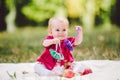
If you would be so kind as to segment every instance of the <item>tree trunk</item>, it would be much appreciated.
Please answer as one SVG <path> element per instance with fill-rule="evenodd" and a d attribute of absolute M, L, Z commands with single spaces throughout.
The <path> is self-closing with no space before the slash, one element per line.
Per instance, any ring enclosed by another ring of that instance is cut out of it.
<path fill-rule="evenodd" d="M 111 16 L 112 22 L 113 23 L 117 25 L 120 26 L 120 0 L 116 0 L 116 3 L 114 8 L 113 9 L 112 18 Z"/>
<path fill-rule="evenodd" d="M 0 0 L 0 31 L 2 31 L 6 30 L 7 25 L 5 21 L 5 18 L 7 14 L 7 8 L 6 10 L 5 0 Z"/>
<path fill-rule="evenodd" d="M 90 30 L 94 27 L 95 23 L 95 1 L 93 0 L 88 0 L 86 4 L 86 9 L 84 14 L 83 15 L 82 20 L 84 28 L 89 31 Z"/>
<path fill-rule="evenodd" d="M 16 10 L 14 0 L 10 0 L 9 5 L 8 3 L 9 9 L 9 13 L 6 17 L 7 29 L 7 31 L 11 33 L 12 32 L 14 31 L 15 27 L 15 22 L 16 14 Z"/>

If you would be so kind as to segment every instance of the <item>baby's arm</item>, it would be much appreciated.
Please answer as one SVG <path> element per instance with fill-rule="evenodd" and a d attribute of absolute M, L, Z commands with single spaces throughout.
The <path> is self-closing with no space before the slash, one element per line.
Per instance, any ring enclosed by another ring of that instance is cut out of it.
<path fill-rule="evenodd" d="M 76 32 L 75 41 L 74 45 L 79 45 L 82 41 L 83 40 L 83 36 L 82 27 L 78 26 L 76 26 Z"/>
<path fill-rule="evenodd" d="M 46 47 L 50 46 L 50 45 L 59 43 L 61 41 L 57 38 L 53 38 L 55 39 L 47 39 L 43 41 L 43 46 Z"/>

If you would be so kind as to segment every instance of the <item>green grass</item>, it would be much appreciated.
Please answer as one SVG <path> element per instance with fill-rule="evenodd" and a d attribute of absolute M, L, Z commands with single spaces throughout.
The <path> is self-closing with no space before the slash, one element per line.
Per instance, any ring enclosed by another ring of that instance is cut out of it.
<path fill-rule="evenodd" d="M 0 63 L 5 62 L 10 62 L 14 63 L 23 62 L 35 62 L 37 58 L 38 58 L 40 54 L 43 50 L 43 46 L 41 45 L 42 41 L 47 34 L 47 28 L 41 27 L 27 27 L 25 28 L 20 28 L 15 30 L 15 32 L 11 33 L 4 32 L 0 33 Z M 113 28 L 115 29 L 105 31 L 103 30 L 95 29 L 90 32 L 84 31 L 84 39 L 81 45 L 80 45 L 75 48 L 73 53 L 76 60 L 83 60 L 100 59 L 105 59 L 116 60 L 120 60 L 120 33 L 118 28 Z M 69 35 L 74 36 L 75 34 L 74 30 L 75 29 L 71 28 L 70 29 Z"/>

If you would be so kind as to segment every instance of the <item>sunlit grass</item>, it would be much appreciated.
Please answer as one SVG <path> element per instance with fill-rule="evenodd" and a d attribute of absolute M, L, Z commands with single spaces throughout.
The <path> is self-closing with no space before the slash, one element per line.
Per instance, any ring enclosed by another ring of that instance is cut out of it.
<path fill-rule="evenodd" d="M 42 41 L 47 34 L 47 28 L 45 27 L 26 27 L 24 28 L 20 28 L 16 29 L 14 33 L 9 34 L 6 32 L 4 32 L 0 33 L 0 62 L 14 62 L 12 63 L 21 62 L 35 62 L 37 58 L 38 58 L 40 54 L 43 50 L 43 46 L 41 45 Z M 76 60 L 80 60 L 97 59 L 107 59 L 116 60 L 120 60 L 120 33 L 118 28 L 113 28 L 115 29 L 109 30 L 107 31 L 94 29 L 93 31 L 89 32 L 83 31 L 84 33 L 84 37 L 83 41 L 81 45 L 77 46 L 73 52 L 73 54 Z M 74 36 L 75 34 L 74 29 L 72 28 L 70 28 L 69 34 L 70 36 Z"/>
<path fill-rule="evenodd" d="M 79 54 L 75 56 L 79 58 L 76 59 L 80 60 L 95 59 L 106 59 L 115 60 L 119 60 L 120 58 L 120 34 L 119 30 L 120 30 L 119 28 L 114 28 L 111 30 L 102 30 L 94 29 L 94 30 L 90 32 L 85 32 L 84 30 L 84 38 L 83 42 L 80 46 L 76 48 L 75 53 L 77 53 Z"/>

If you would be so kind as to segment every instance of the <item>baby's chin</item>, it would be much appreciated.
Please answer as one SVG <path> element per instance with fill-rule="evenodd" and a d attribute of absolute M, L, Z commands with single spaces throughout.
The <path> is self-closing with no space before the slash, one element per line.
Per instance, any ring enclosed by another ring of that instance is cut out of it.
<path fill-rule="evenodd" d="M 67 38 L 67 37 L 62 38 L 64 37 L 59 37 L 60 40 L 63 40 Z"/>

